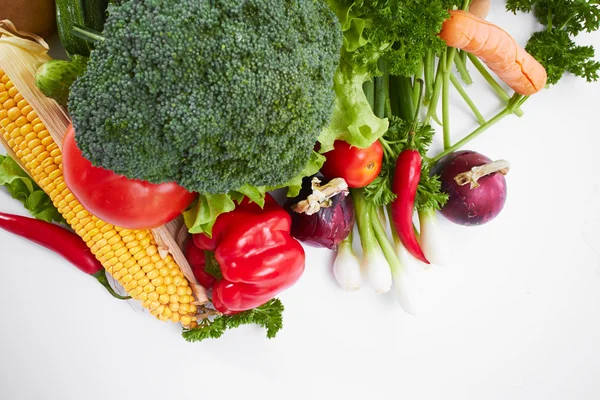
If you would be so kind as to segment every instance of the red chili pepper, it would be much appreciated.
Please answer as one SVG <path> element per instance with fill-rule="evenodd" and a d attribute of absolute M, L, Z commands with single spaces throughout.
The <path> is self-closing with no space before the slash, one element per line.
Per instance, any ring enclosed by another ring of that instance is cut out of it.
<path fill-rule="evenodd" d="M 415 233 L 412 220 L 413 220 L 414 206 L 417 190 L 421 174 L 422 158 L 419 152 L 413 149 L 407 149 L 400 153 L 396 162 L 395 171 L 392 186 L 392 191 L 398 196 L 391 206 L 392 214 L 392 220 L 395 228 L 402 243 L 413 256 L 425 263 L 429 264 L 420 246 Z"/>
<path fill-rule="evenodd" d="M 60 255 L 79 269 L 84 272 L 94 277 L 110 292 L 113 297 L 120 299 L 129 299 L 132 297 L 126 296 L 122 296 L 116 293 L 109 284 L 103 266 L 95 257 L 82 239 L 75 234 L 59 226 L 43 221 L 16 215 L 0 213 L 0 228 L 27 239 L 51 250 Z"/>
<path fill-rule="evenodd" d="M 293 285 L 304 272 L 305 254 L 301 244 L 290 235 L 291 218 L 287 212 L 275 202 L 273 198 L 267 195 L 264 208 L 260 208 L 257 204 L 244 201 L 232 211 L 219 216 L 213 228 L 212 238 L 202 235 L 194 235 L 194 242 L 202 249 L 214 251 L 216 260 L 220 266 L 223 278 L 214 284 L 212 298 L 213 304 L 217 310 L 225 314 L 232 314 L 257 307 L 267 302 L 283 290 Z"/>

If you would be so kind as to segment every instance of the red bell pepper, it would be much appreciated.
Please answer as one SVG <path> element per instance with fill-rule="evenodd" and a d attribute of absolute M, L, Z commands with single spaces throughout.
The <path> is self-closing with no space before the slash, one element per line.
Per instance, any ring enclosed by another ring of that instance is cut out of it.
<path fill-rule="evenodd" d="M 291 217 L 271 196 L 267 195 L 263 209 L 245 199 L 233 211 L 219 215 L 214 225 L 211 239 L 203 234 L 194 234 L 194 242 L 200 249 L 213 251 L 224 277 L 213 284 L 212 302 L 216 309 L 224 314 L 232 314 L 257 307 L 272 299 L 280 292 L 293 285 L 303 273 L 305 264 L 305 254 L 301 244 L 290 235 Z"/>
<path fill-rule="evenodd" d="M 196 246 L 193 240 L 188 240 L 184 246 L 184 253 L 187 260 L 191 267 L 195 277 L 200 285 L 201 285 L 205 288 L 211 288 L 217 279 L 205 271 L 206 262 L 205 251 Z"/>

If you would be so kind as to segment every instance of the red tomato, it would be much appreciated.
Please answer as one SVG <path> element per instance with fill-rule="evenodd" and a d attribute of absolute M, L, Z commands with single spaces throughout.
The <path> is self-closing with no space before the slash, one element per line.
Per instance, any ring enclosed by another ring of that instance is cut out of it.
<path fill-rule="evenodd" d="M 366 186 L 374 180 L 379 174 L 382 168 L 383 152 L 383 148 L 379 141 L 375 141 L 370 147 L 364 149 L 352 146 L 345 142 L 339 140 L 334 142 L 334 149 L 323 154 L 327 158 L 320 172 L 327 178 L 332 179 L 338 177 L 344 178 L 350 188 L 361 188 Z"/>
<path fill-rule="evenodd" d="M 84 158 L 75 141 L 75 133 L 72 125 L 70 125 L 64 138 L 62 157 L 64 178 L 67 186 L 83 206 L 90 212 L 99 218 L 111 224 L 128 229 L 151 229 L 162 225 L 176 217 L 189 206 L 196 196 L 175 183 L 154 184 L 139 180 L 130 179 L 99 167 L 92 166 L 91 162 Z"/>

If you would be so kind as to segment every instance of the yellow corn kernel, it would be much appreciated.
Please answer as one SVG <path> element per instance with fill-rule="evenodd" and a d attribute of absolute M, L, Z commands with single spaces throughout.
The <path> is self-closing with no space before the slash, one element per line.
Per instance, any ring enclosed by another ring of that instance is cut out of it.
<path fill-rule="evenodd" d="M 159 256 L 157 244 L 149 230 L 129 230 L 113 226 L 90 214 L 77 200 L 67 187 L 62 174 L 62 155 L 59 148 L 34 109 L 23 96 L 7 75 L 0 68 L 0 138 L 4 144 L 9 146 L 40 187 L 48 193 L 55 206 L 75 231 L 86 243 L 105 268 L 128 292 L 132 298 L 139 300 L 158 318 L 180 323 L 189 327 L 197 325 L 196 321 L 197 307 L 191 304 L 193 300 L 189 284 L 170 255 L 163 259 Z"/>

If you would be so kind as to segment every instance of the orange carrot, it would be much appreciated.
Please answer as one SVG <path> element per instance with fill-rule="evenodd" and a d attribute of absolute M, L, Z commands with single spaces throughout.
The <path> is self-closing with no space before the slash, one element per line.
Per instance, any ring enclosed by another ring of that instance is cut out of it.
<path fill-rule="evenodd" d="M 444 22 L 440 36 L 449 46 L 462 49 L 478 57 L 495 73 L 517 93 L 523 95 L 531 95 L 542 89 L 546 83 L 547 75 L 544 67 L 521 47 L 515 41 L 508 33 L 499 27 L 465 11 L 457 10 L 451 10 L 449 19 Z"/>

